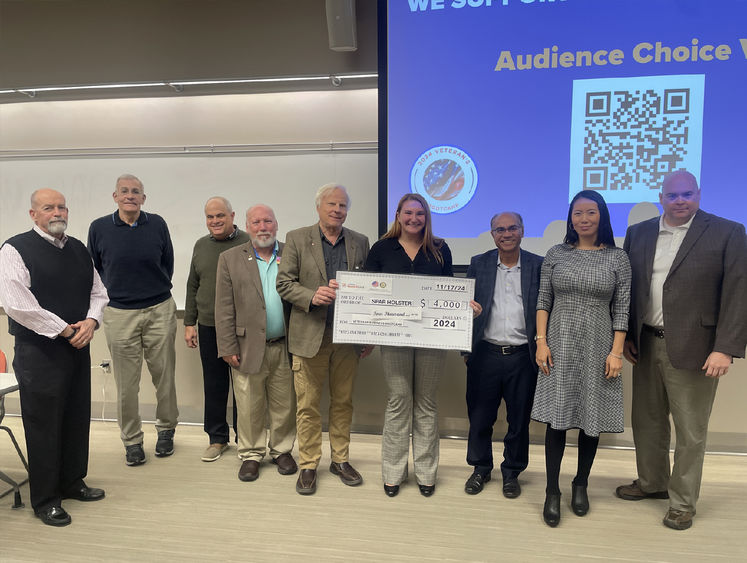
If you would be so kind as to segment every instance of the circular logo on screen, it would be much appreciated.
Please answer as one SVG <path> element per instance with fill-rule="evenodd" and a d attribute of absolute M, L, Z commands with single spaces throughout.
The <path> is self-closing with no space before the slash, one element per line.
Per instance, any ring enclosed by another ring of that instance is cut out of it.
<path fill-rule="evenodd" d="M 475 193 L 478 181 L 477 169 L 471 157 L 461 149 L 451 146 L 438 146 L 429 149 L 419 156 L 411 169 L 411 190 L 423 196 L 429 204 L 432 212 L 442 214 L 452 213 L 464 207 L 471 199 Z"/>

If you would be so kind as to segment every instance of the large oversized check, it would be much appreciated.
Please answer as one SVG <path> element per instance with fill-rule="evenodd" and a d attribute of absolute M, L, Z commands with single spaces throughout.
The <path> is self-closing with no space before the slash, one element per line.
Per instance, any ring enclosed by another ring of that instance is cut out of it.
<path fill-rule="evenodd" d="M 461 278 L 338 271 L 336 280 L 339 284 L 335 304 L 333 342 L 401 346 L 471 351 L 473 312 L 468 302 L 474 297 L 474 279 Z"/>

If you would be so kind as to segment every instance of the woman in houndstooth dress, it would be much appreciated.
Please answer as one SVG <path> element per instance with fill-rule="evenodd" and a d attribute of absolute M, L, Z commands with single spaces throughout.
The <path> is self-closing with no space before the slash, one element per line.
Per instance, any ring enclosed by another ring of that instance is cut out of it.
<path fill-rule="evenodd" d="M 533 419 L 547 424 L 545 443 L 547 478 L 546 500 L 543 514 L 548 525 L 556 526 L 560 517 L 560 491 L 558 481 L 567 430 L 579 428 L 579 447 L 578 470 L 572 484 L 572 509 L 580 517 L 588 512 L 587 483 L 601 432 L 623 432 L 622 381 L 619 377 L 622 367 L 622 351 L 628 324 L 631 272 L 627 256 L 621 248 L 616 249 L 606 203 L 596 191 L 582 191 L 574 197 L 569 210 L 565 242 L 549 250 L 543 262 L 537 309 L 537 362 L 540 369 L 532 414 Z"/>

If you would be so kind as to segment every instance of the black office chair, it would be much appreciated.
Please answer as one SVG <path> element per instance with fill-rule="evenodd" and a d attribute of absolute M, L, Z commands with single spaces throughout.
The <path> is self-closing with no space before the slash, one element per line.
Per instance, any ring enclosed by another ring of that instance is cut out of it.
<path fill-rule="evenodd" d="M 0 494 L 0 498 L 2 498 L 14 490 L 14 500 L 13 509 L 23 508 L 24 504 L 21 498 L 20 487 L 28 481 L 28 477 L 19 483 L 7 476 L 4 472 L 0 471 L 0 480 L 4 481 L 12 487 Z M 5 416 L 5 409 L 4 405 L 5 395 L 18 390 L 18 385 L 16 383 L 0 388 L 0 424 Z M 28 464 L 10 428 L 0 425 L 0 429 L 7 432 L 25 468 L 28 476 Z M 7 361 L 4 354 L 0 349 L 0 373 L 6 373 L 7 369 Z"/>

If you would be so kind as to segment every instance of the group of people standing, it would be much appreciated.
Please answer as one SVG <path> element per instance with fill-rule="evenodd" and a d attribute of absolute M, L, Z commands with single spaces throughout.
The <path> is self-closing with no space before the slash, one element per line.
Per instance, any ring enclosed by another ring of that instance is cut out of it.
<path fill-rule="evenodd" d="M 595 191 L 581 191 L 573 198 L 569 207 L 565 239 L 541 257 L 520 249 L 524 223 L 518 213 L 503 213 L 492 217 L 491 230 L 497 249 L 472 258 L 467 275 L 476 279 L 475 298 L 482 304 L 485 319 L 475 320 L 472 354 L 467 356 L 467 401 L 470 423 L 467 460 L 475 468 L 465 485 L 465 492 L 477 495 L 490 479 L 493 463 L 491 439 L 500 401 L 505 400 L 508 431 L 504 439 L 504 459 L 501 465 L 504 497 L 515 498 L 522 494 L 518 477 L 528 464 L 530 418 L 546 424 L 545 447 L 547 485 L 543 517 L 548 526 L 557 526 L 560 520 L 560 470 L 568 429 L 578 429 L 578 469 L 572 484 L 571 508 L 579 517 L 589 512 L 588 480 L 601 432 L 623 432 L 622 369 L 623 347 L 627 331 L 632 270 L 626 253 L 615 245 L 608 209 L 602 197 Z"/>
<path fill-rule="evenodd" d="M 733 357 L 744 357 L 747 325 L 741 318 L 747 304 L 747 243 L 743 226 L 699 210 L 700 190 L 693 175 L 681 170 L 665 177 L 660 196 L 663 216 L 630 227 L 622 250 L 615 245 L 608 209 L 598 192 L 582 191 L 570 202 L 565 239 L 541 257 L 520 249 L 525 226 L 518 212 L 496 214 L 489 225 L 497 248 L 472 258 L 467 275 L 476 279 L 472 351 L 466 355 L 469 428 L 467 463 L 474 468 L 464 487 L 467 494 L 478 494 L 491 479 L 493 430 L 501 400 L 505 401 L 508 426 L 501 469 L 504 497 L 520 496 L 519 475 L 528 467 L 530 418 L 545 424 L 546 498 L 542 515 L 549 526 L 557 526 L 561 516 L 559 473 L 568 429 L 579 429 L 578 469 L 571 486 L 571 509 L 580 517 L 590 511 L 587 485 L 601 432 L 623 432 L 622 356 L 634 363 L 633 424 L 639 479 L 616 490 L 622 499 L 670 498 L 664 524 L 680 530 L 690 527 L 698 496 L 708 420 L 719 377 L 727 372 Z M 417 193 L 402 196 L 390 229 L 369 249 L 368 237 L 344 227 L 351 201 L 345 187 L 328 183 L 316 193 L 317 224 L 287 232 L 285 244 L 277 240 L 278 223 L 272 208 L 259 204 L 246 211 L 246 232 L 234 225 L 235 213 L 227 199 L 213 196 L 204 206 L 208 234 L 195 243 L 188 280 L 184 324 L 186 345 L 200 350 L 205 394 L 204 427 L 210 441 L 201 460 L 215 462 L 230 445 L 227 411 L 231 386 L 234 394 L 233 422 L 242 482 L 258 479 L 262 460 L 268 455 L 282 475 L 298 474 L 296 492 L 314 494 L 322 451 L 321 395 L 326 380 L 329 385 L 330 471 L 351 487 L 364 481 L 349 460 L 353 386 L 358 363 L 373 347 L 333 343 L 332 334 L 338 270 L 453 276 L 450 247 L 433 233 L 429 206 Z M 114 197 L 118 210 L 91 223 L 87 247 L 64 234 L 68 212 L 63 195 L 53 190 L 37 190 L 31 197 L 33 230 L 9 239 L 0 250 L 0 293 L 15 339 L 14 369 L 18 380 L 29 456 L 31 499 L 36 515 L 51 526 L 71 523 L 61 499 L 100 500 L 105 491 L 86 486 L 90 408 L 90 343 L 95 329 L 103 322 L 117 385 L 119 421 L 127 466 L 146 462 L 137 396 L 144 357 L 156 389 L 156 457 L 172 455 L 178 415 L 174 378 L 175 305 L 171 296 L 174 251 L 164 219 L 141 209 L 146 197 L 141 180 L 126 174 L 117 180 Z M 439 453 L 437 390 L 446 363 L 444 350 L 382 346 L 379 352 L 387 398 L 382 441 L 382 477 L 385 494 L 395 497 L 408 477 L 410 442 L 417 488 L 426 498 L 435 492 Z M 669 465 L 669 413 L 678 432 L 674 468 Z M 297 439 L 299 461 L 291 454 Z"/>
<path fill-rule="evenodd" d="M 527 466 L 529 419 L 545 423 L 546 494 L 542 517 L 551 528 L 561 520 L 560 470 L 568 430 L 578 429 L 578 465 L 571 487 L 571 510 L 580 517 L 589 513 L 588 481 L 601 433 L 624 431 L 621 371 L 623 355 L 633 364 L 632 422 L 639 479 L 617 488 L 616 495 L 623 500 L 670 499 L 663 524 L 681 531 L 691 527 L 700 488 L 708 424 L 719 378 L 727 373 L 734 357 L 744 357 L 747 335 L 744 313 L 747 308 L 747 240 L 744 226 L 699 210 L 700 189 L 693 175 L 682 169 L 664 177 L 659 198 L 664 214 L 629 227 L 622 250 L 616 247 L 606 202 L 597 191 L 581 191 L 570 201 L 564 242 L 551 248 L 543 259 L 518 248 L 524 231 L 521 218 L 516 212 L 493 216 L 490 229 L 498 249 L 473 258 L 467 276 L 476 278 L 475 296 L 484 313 L 475 320 L 472 354 L 467 357 L 467 401 L 470 423 L 467 460 L 474 469 L 464 488 L 469 495 L 481 492 L 493 469 L 491 439 L 500 401 L 505 399 L 508 428 L 501 467 L 504 497 L 515 498 L 522 492 L 517 477 Z M 676 430 L 674 464 L 670 467 L 670 413 Z"/>

